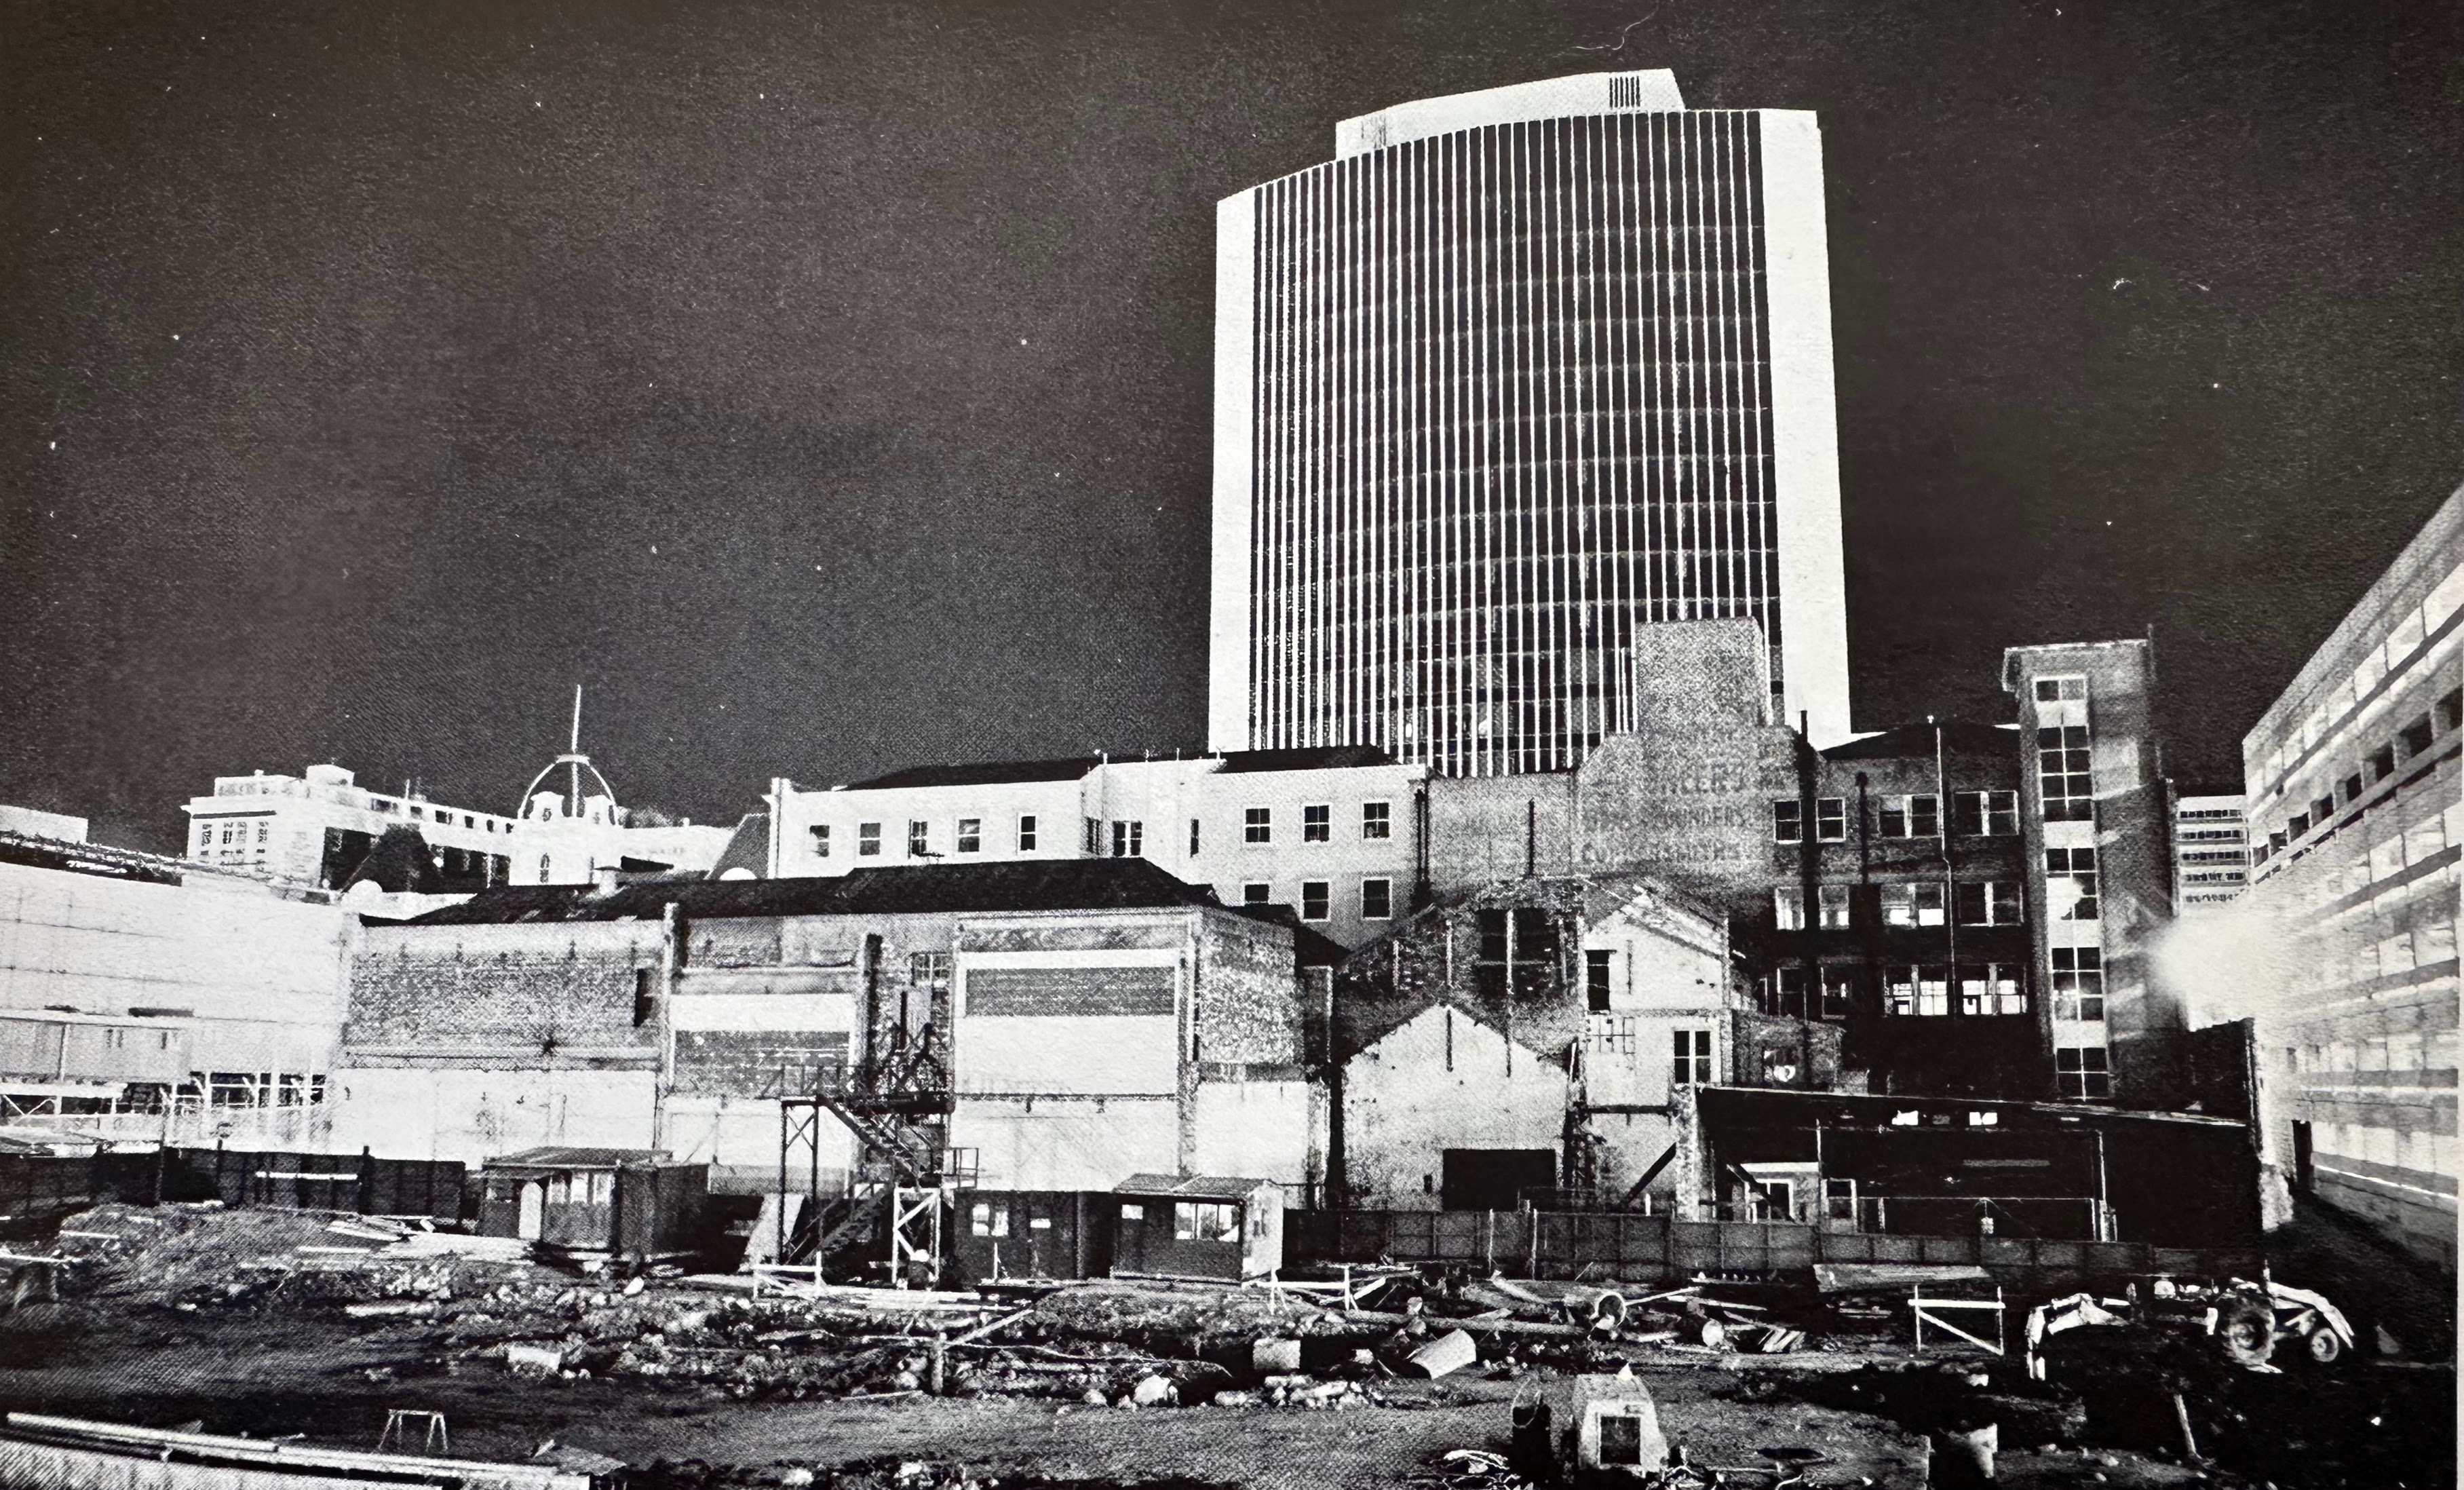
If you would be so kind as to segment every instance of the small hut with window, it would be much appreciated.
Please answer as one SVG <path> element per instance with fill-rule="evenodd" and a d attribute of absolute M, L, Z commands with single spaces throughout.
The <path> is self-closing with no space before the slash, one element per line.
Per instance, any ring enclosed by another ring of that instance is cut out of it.
<path fill-rule="evenodd" d="M 516 1238 L 563 1249 L 646 1259 L 692 1251 L 707 1189 L 708 1165 L 674 1161 L 663 1150 L 552 1147 L 530 1150 L 488 1160 L 480 1175 L 482 1191 L 478 1230 L 481 1235 Z"/>
<path fill-rule="evenodd" d="M 1117 1209 L 1111 1272 L 1116 1276 L 1154 1276 L 1236 1281 L 1275 1273 L 1284 1263 L 1283 1189 L 1272 1181 L 1236 1177 L 1139 1173 L 1116 1186 L 1111 1198 Z"/>

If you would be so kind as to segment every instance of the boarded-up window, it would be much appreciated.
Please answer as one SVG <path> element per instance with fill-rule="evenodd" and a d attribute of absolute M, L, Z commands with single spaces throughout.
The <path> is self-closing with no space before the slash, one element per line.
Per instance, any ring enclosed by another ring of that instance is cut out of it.
<path fill-rule="evenodd" d="M 1175 1012 L 1175 975 L 1170 967 L 1006 969 L 970 970 L 966 978 L 967 1012 L 975 1016 L 1172 1016 Z"/>

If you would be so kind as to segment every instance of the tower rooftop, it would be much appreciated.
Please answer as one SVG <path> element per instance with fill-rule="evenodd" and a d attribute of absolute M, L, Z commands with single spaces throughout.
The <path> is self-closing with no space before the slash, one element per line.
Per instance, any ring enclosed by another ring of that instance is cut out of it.
<path fill-rule="evenodd" d="M 1582 74 L 1402 103 L 1376 112 L 1337 122 L 1335 159 L 1341 159 L 1438 135 L 1487 125 L 1595 114 L 1683 111 L 1684 106 L 1673 70 L 1657 70 Z"/>

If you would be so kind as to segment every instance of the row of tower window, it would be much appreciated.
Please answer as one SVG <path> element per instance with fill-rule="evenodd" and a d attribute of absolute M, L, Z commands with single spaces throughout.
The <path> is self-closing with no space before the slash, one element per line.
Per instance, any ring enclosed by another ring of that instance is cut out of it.
<path fill-rule="evenodd" d="M 2016 791 L 1961 791 L 1952 794 L 1952 831 L 1972 836 L 2013 836 L 2018 833 L 2018 800 Z M 1942 836 L 1941 798 L 1933 793 L 1881 797 L 1877 817 L 1877 835 L 1885 838 L 1937 838 Z M 1824 796 L 1815 800 L 1815 835 L 1817 842 L 1846 842 L 1852 816 L 1847 799 Z M 1782 798 L 1771 801 L 1774 841 L 1788 844 L 1805 841 L 1803 801 Z"/>
<path fill-rule="evenodd" d="M 1144 854 L 1144 821 L 1083 819 L 1082 851 L 1090 857 L 1138 857 Z M 1334 836 L 1333 804 L 1318 803 L 1300 807 L 1299 838 L 1302 843 L 1331 843 Z M 1393 837 L 1393 806 L 1387 800 L 1362 802 L 1357 834 L 1362 841 L 1386 841 Z M 1275 840 L 1274 808 L 1263 806 L 1243 808 L 1242 842 L 1245 844 L 1271 844 Z M 973 854 L 984 852 L 984 819 L 963 818 L 956 820 L 952 841 L 955 853 Z M 1013 821 L 1012 844 L 1018 853 L 1037 852 L 1042 835 L 1038 814 L 1021 814 Z M 906 825 L 906 854 L 913 858 L 936 857 L 932 845 L 933 824 L 929 820 L 911 820 Z M 854 853 L 859 857 L 874 857 L 883 853 L 884 824 L 876 821 L 856 823 Z M 815 857 L 831 858 L 834 833 L 831 824 L 814 824 L 809 829 Z M 1202 819 L 1189 819 L 1188 854 L 1196 857 L 1202 848 Z"/>
<path fill-rule="evenodd" d="M 1953 924 L 1975 927 L 2017 925 L 2024 921 L 2024 901 L 2020 885 L 2008 881 L 1962 882 L 1946 887 L 1941 881 L 1887 883 L 1879 887 L 1881 921 L 1886 927 L 1925 928 Z M 1816 906 L 1818 928 L 1826 930 L 1850 929 L 1855 925 L 1851 885 L 1818 885 Z M 1806 908 L 1801 887 L 1780 887 L 1773 889 L 1775 924 L 1779 931 L 1799 931 L 1806 927 Z"/>

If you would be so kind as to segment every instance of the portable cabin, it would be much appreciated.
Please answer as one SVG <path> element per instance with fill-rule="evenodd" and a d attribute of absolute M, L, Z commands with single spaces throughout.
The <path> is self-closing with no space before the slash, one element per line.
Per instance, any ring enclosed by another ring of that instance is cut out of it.
<path fill-rule="evenodd" d="M 966 1283 L 1036 1280 L 1067 1281 L 1106 1277 L 1111 1268 L 1113 1195 L 1106 1192 L 962 1190 L 956 1194 L 951 1251 L 955 1278 Z"/>
<path fill-rule="evenodd" d="M 1116 1209 L 1111 1271 L 1114 1275 L 1140 1275 L 1237 1281 L 1276 1272 L 1284 1261 L 1282 1188 L 1272 1181 L 1227 1176 L 1178 1176 L 1141 1172 L 1119 1184 L 1111 1197 Z"/>
<path fill-rule="evenodd" d="M 708 1179 L 708 1164 L 676 1162 L 664 1150 L 550 1147 L 531 1150 L 488 1160 L 481 1172 L 480 1235 L 516 1238 L 567 1249 L 645 1258 L 693 1251 Z"/>

